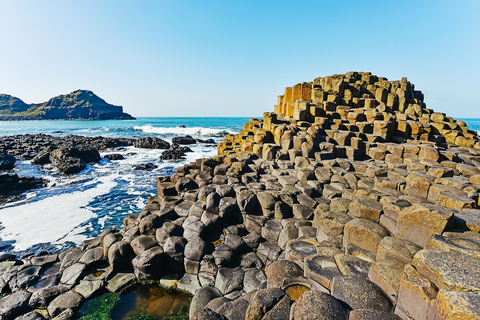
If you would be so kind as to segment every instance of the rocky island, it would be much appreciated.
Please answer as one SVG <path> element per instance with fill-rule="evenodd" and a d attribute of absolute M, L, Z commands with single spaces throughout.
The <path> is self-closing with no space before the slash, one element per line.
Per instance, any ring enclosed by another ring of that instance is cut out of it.
<path fill-rule="evenodd" d="M 0 267 L 0 313 L 4 319 L 70 319 L 85 301 L 106 292 L 120 292 L 135 283 L 148 280 L 193 293 L 190 319 L 434 319 L 480 319 L 480 138 L 463 123 L 426 107 L 422 92 L 405 78 L 395 82 L 368 73 L 350 72 L 345 74 L 322 77 L 287 88 L 278 99 L 273 112 L 265 112 L 262 119 L 251 119 L 238 134 L 227 136 L 218 146 L 218 156 L 201 159 L 177 169 L 175 175 L 157 178 L 157 193 L 139 213 L 126 216 L 122 230 L 108 229 L 97 238 L 85 241 L 79 248 L 22 259 L 12 255 L 3 257 Z"/>
<path fill-rule="evenodd" d="M 135 118 L 128 114 L 123 112 L 122 106 L 115 106 L 107 103 L 91 91 L 83 90 L 78 90 L 68 94 L 59 96 L 52 98 L 46 102 L 37 104 L 26 104 L 21 99 L 5 94 L 0 94 L 0 120 L 114 120 L 134 120 Z"/>

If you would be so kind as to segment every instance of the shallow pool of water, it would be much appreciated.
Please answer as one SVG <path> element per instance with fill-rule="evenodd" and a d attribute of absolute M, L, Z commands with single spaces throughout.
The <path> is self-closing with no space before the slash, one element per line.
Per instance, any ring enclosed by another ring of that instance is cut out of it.
<path fill-rule="evenodd" d="M 159 319 L 172 320 L 178 320 L 189 319 L 188 314 L 189 307 L 192 297 L 185 293 L 179 291 L 166 289 L 155 283 L 153 284 L 138 284 L 129 289 L 126 293 L 121 295 L 108 293 L 94 299 L 87 301 L 78 312 L 78 318 L 82 320 L 153 320 Z"/>

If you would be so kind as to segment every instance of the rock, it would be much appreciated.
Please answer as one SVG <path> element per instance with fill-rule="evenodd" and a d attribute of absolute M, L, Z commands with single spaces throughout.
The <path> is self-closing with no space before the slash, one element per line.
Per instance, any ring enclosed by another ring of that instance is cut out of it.
<path fill-rule="evenodd" d="M 243 283 L 243 290 L 247 293 L 255 290 L 259 288 L 263 282 L 267 280 L 267 279 L 263 271 L 259 269 L 252 269 L 245 271 Z"/>
<path fill-rule="evenodd" d="M 217 313 L 207 308 L 205 309 L 200 311 L 190 318 L 190 320 L 230 320 L 227 318 L 223 315 Z"/>
<path fill-rule="evenodd" d="M 369 280 L 359 276 L 340 276 L 334 278 L 332 282 L 332 296 L 344 302 L 352 309 L 374 309 L 387 312 L 391 312 L 393 308 L 392 304 L 379 287 Z"/>
<path fill-rule="evenodd" d="M 327 289 L 331 290 L 331 282 L 334 277 L 342 275 L 335 261 L 334 257 L 327 256 L 323 255 L 314 255 L 305 258 L 304 267 L 304 273 L 305 277 L 316 281 Z"/>
<path fill-rule="evenodd" d="M 15 318 L 15 320 L 45 320 L 46 318 L 44 316 L 37 312 L 33 311 L 32 311 Z"/>
<path fill-rule="evenodd" d="M 343 254 L 338 254 L 334 256 L 335 261 L 340 271 L 344 275 L 356 275 L 361 276 L 367 278 L 370 267 L 372 263 L 370 262 L 351 255 L 341 253 Z"/>
<path fill-rule="evenodd" d="M 424 250 L 418 251 L 413 260 L 412 264 L 417 270 L 421 274 L 436 285 L 440 289 L 467 291 L 475 291 L 480 289 L 480 259 L 471 256 L 464 253 L 452 250 L 450 251 L 443 251 L 438 249 Z"/>
<path fill-rule="evenodd" d="M 244 271 L 239 268 L 219 268 L 216 279 L 215 283 L 215 287 L 220 290 L 223 295 L 227 294 L 236 290 L 242 290 L 243 286 Z"/>
<path fill-rule="evenodd" d="M 227 303 L 217 310 L 219 313 L 223 314 L 230 320 L 244 320 L 249 304 L 249 302 L 242 298 L 241 298 L 234 300 Z"/>
<path fill-rule="evenodd" d="M 165 242 L 169 237 L 178 236 L 182 236 L 183 234 L 183 228 L 180 226 L 171 222 L 166 221 L 161 228 L 156 229 L 155 237 L 158 243 L 163 246 Z"/>
<path fill-rule="evenodd" d="M 397 315 L 390 313 L 378 310 L 372 309 L 357 309 L 350 311 L 349 318 L 349 320 L 401 320 L 401 318 Z"/>
<path fill-rule="evenodd" d="M 134 166 L 133 169 L 136 170 L 143 170 L 145 171 L 152 170 L 158 167 L 158 166 L 152 163 L 142 163 L 144 164 L 139 164 Z"/>
<path fill-rule="evenodd" d="M 134 141 L 133 145 L 137 148 L 154 149 L 168 149 L 170 146 L 170 144 L 164 140 L 154 137 L 146 137 L 144 138 L 140 138 Z"/>
<path fill-rule="evenodd" d="M 303 267 L 303 262 L 306 257 L 317 254 L 316 247 L 316 241 L 311 239 L 305 239 L 299 238 L 301 239 L 292 240 L 287 243 L 285 251 L 286 259 L 292 261 L 296 263 L 301 267 Z"/>
<path fill-rule="evenodd" d="M 191 318 L 200 311 L 212 300 L 219 297 L 222 297 L 222 293 L 216 288 L 211 286 L 206 286 L 201 288 L 197 291 L 192 299 L 190 306 L 189 313 L 189 317 Z"/>
<path fill-rule="evenodd" d="M 77 173 L 84 169 L 87 163 L 95 162 L 99 162 L 101 159 L 100 155 L 97 150 L 91 147 L 79 145 L 80 146 L 76 146 L 65 144 L 51 152 L 50 156 L 50 160 L 54 166 L 55 166 L 63 173 L 68 174 Z"/>
<path fill-rule="evenodd" d="M 362 249 L 372 252 L 376 252 L 379 245 L 381 241 L 384 237 L 388 236 L 388 230 L 376 223 L 369 220 L 363 219 L 353 219 L 345 224 L 344 231 L 344 241 L 347 245 L 350 244 L 354 245 Z"/>
<path fill-rule="evenodd" d="M 194 293 L 201 288 L 201 285 L 197 276 L 198 275 L 188 274 L 190 273 L 185 273 L 178 283 L 177 286 L 178 289 L 189 292 L 192 294 L 196 294 Z"/>
<path fill-rule="evenodd" d="M 286 295 L 284 291 L 278 288 L 271 288 L 267 289 L 258 290 L 252 301 L 248 307 L 245 317 L 245 320 L 264 319 L 272 319 L 274 318 L 268 317 L 268 313 L 275 308 L 275 307 Z M 287 315 L 283 315 L 283 319 L 287 319 Z"/>
<path fill-rule="evenodd" d="M 50 316 L 54 317 L 60 314 L 64 310 L 68 308 L 78 308 L 83 301 L 83 297 L 79 294 L 73 291 L 68 291 L 56 297 L 49 305 L 47 309 Z"/>
<path fill-rule="evenodd" d="M 358 197 L 351 202 L 349 206 L 349 215 L 355 218 L 358 218 L 372 220 L 377 220 L 382 212 L 383 208 L 382 204 L 375 200 L 370 198 Z"/>
<path fill-rule="evenodd" d="M 69 286 L 72 286 L 79 280 L 83 273 L 86 267 L 86 265 L 82 263 L 76 263 L 69 267 L 64 270 L 61 277 L 60 282 Z"/>
<path fill-rule="evenodd" d="M 187 136 L 181 137 L 175 137 L 172 139 L 172 143 L 175 144 L 183 145 L 194 144 L 196 143 L 196 140 L 190 136 L 188 134 Z"/>
<path fill-rule="evenodd" d="M 185 245 L 184 254 L 186 258 L 192 260 L 196 261 L 200 261 L 204 254 L 205 253 L 206 245 L 205 241 L 202 238 L 198 237 L 194 237 L 190 239 L 189 239 L 188 243 Z"/>
<path fill-rule="evenodd" d="M 120 271 L 126 269 L 131 269 L 131 257 L 133 253 L 131 246 L 127 243 L 122 241 L 118 241 L 111 245 L 108 251 L 108 260 L 111 268 L 115 271 Z"/>
<path fill-rule="evenodd" d="M 141 252 L 136 263 L 136 268 L 142 272 L 154 278 L 158 278 L 162 274 L 165 272 L 165 268 L 164 264 L 165 258 L 163 250 L 160 246 L 154 246 L 150 248 Z"/>
<path fill-rule="evenodd" d="M 303 271 L 300 266 L 296 263 L 291 261 L 285 260 L 280 260 L 272 262 L 268 267 L 267 272 L 267 288 L 281 288 L 283 283 L 283 279 L 289 278 L 298 277 L 303 275 Z"/>
<path fill-rule="evenodd" d="M 74 288 L 74 291 L 79 294 L 84 298 L 87 299 L 98 292 L 103 288 L 104 282 L 103 280 L 90 281 L 82 280 L 81 280 L 79 284 Z"/>
<path fill-rule="evenodd" d="M 112 160 L 110 161 L 117 160 L 122 160 L 126 158 L 123 155 L 119 154 L 106 154 L 104 157 L 107 159 Z"/>
<path fill-rule="evenodd" d="M 413 259 L 415 254 L 422 248 L 414 244 L 396 237 L 387 236 L 383 238 L 378 247 L 377 254 L 377 260 L 394 260 L 404 264 L 408 263 Z"/>
<path fill-rule="evenodd" d="M 433 309 L 430 311 L 429 316 L 433 319 L 480 319 L 480 294 L 476 292 L 450 291 L 441 289 L 438 293 Z M 432 318 L 432 312 L 434 315 Z"/>
<path fill-rule="evenodd" d="M 107 281 L 106 289 L 110 291 L 115 293 L 120 291 L 137 279 L 133 273 L 117 273 L 114 277 Z"/>
<path fill-rule="evenodd" d="M 341 319 L 348 319 L 348 311 L 342 303 L 327 293 L 312 290 L 305 293 L 293 304 L 290 316 L 290 319 L 295 320 L 302 320 Z"/>
<path fill-rule="evenodd" d="M 130 243 L 131 246 L 136 255 L 139 256 L 144 251 L 158 245 L 158 244 L 156 240 L 153 236 L 140 235 L 132 240 Z"/>
<path fill-rule="evenodd" d="M 0 153 L 0 170 L 10 170 L 14 168 L 16 160 L 15 157 L 4 152 Z"/>
<path fill-rule="evenodd" d="M 32 294 L 29 291 L 20 290 L 4 297 L 0 301 L 0 314 L 7 319 L 13 319 L 18 316 L 28 311 L 28 303 L 29 299 Z"/>
<path fill-rule="evenodd" d="M 391 260 L 379 260 L 374 262 L 370 268 L 368 276 L 369 280 L 379 286 L 383 291 L 390 299 L 392 301 L 396 301 L 400 284 L 402 278 L 405 265 L 397 261 Z"/>
<path fill-rule="evenodd" d="M 397 236 L 401 238 L 412 242 L 422 247 L 426 245 L 430 238 L 434 234 L 440 234 L 454 224 L 452 211 L 441 207 L 429 204 L 415 204 L 404 209 L 399 215 L 397 222 Z"/>
<path fill-rule="evenodd" d="M 395 314 L 399 315 L 403 319 L 408 317 L 414 319 L 428 319 L 428 315 L 429 309 L 436 297 L 438 290 L 435 285 L 426 278 L 417 272 L 415 268 L 407 264 L 404 270 L 404 274 L 400 285 L 397 303 L 395 310 Z"/>
<path fill-rule="evenodd" d="M 294 204 L 293 207 L 293 214 L 295 218 L 300 219 L 307 219 L 305 220 L 311 219 L 311 218 L 313 215 L 314 209 L 310 207 L 305 206 L 300 204 Z"/>

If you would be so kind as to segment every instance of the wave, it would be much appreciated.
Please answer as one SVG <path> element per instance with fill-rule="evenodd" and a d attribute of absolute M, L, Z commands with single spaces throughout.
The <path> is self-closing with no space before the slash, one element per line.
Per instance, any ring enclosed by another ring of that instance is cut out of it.
<path fill-rule="evenodd" d="M 134 129 L 148 133 L 165 134 L 188 135 L 211 136 L 219 137 L 217 136 L 223 136 L 227 134 L 232 134 L 237 132 L 227 129 L 220 129 L 200 127 L 188 127 L 184 128 L 180 127 L 156 127 L 149 125 L 145 125 L 143 126 L 134 126 Z"/>

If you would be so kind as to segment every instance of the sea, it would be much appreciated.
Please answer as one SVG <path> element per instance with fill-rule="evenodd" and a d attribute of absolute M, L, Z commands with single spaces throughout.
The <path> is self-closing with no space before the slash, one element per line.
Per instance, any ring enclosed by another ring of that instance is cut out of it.
<path fill-rule="evenodd" d="M 244 124 L 250 118 L 232 117 L 214 117 L 208 118 L 180 117 L 176 118 L 138 118 L 134 120 L 76 121 L 0 121 L 0 136 L 5 136 L 40 133 L 58 136 L 70 135 L 136 138 L 147 137 L 158 137 L 171 143 L 174 137 L 189 135 L 195 138 L 204 140 L 213 139 L 215 144 L 198 143 L 194 145 L 189 145 L 193 152 L 186 153 L 186 159 L 181 161 L 161 161 L 160 156 L 164 150 L 143 149 L 132 147 L 101 151 L 102 160 L 96 164 L 90 164 L 81 173 L 72 175 L 62 175 L 51 165 L 42 166 L 32 165 L 30 160 L 17 159 L 14 172 L 19 175 L 43 178 L 47 183 L 46 187 L 28 191 L 22 200 L 0 205 L 0 253 L 11 253 L 22 256 L 43 252 L 57 253 L 67 248 L 77 246 L 87 239 L 96 237 L 105 230 L 111 227 L 122 228 L 124 219 L 127 215 L 140 213 L 150 197 L 156 194 L 156 177 L 174 174 L 176 168 L 200 158 L 207 158 L 217 154 L 217 145 L 228 133 L 236 133 L 244 128 Z M 133 170 L 134 166 L 143 163 L 152 163 L 158 167 L 149 171 Z M 111 152 L 124 155 L 125 160 L 111 161 L 103 157 Z"/>
<path fill-rule="evenodd" d="M 152 195 L 156 194 L 156 177 L 174 174 L 176 168 L 200 158 L 207 158 L 217 154 L 216 145 L 200 143 L 188 146 L 194 151 L 187 154 L 186 159 L 181 161 L 161 161 L 160 156 L 164 150 L 140 149 L 133 147 L 101 151 L 102 160 L 98 163 L 88 165 L 86 169 L 78 174 L 66 176 L 58 173 L 51 165 L 41 166 L 32 165 L 29 160 L 18 160 L 13 171 L 19 175 L 32 176 L 45 179 L 48 183 L 46 187 L 26 192 L 24 198 L 18 201 L 0 205 L 0 253 L 11 253 L 23 256 L 42 252 L 57 253 L 67 248 L 77 246 L 83 241 L 96 237 L 109 227 L 122 228 L 124 219 L 127 215 L 139 213 Z M 235 133 L 243 129 L 248 118 L 215 117 L 209 118 L 177 117 L 179 118 L 139 118 L 135 120 L 77 121 L 0 121 L 0 136 L 43 133 L 55 136 L 74 135 L 135 138 L 146 137 L 159 137 L 171 143 L 173 137 L 189 135 L 202 140 L 212 139 L 218 144 L 226 134 Z M 134 165 L 143 163 L 152 163 L 158 167 L 149 171 L 133 170 Z M 458 119 L 465 121 L 471 130 L 480 130 L 480 119 Z M 103 157 L 110 153 L 118 153 L 125 156 L 125 160 L 111 161 Z"/>

